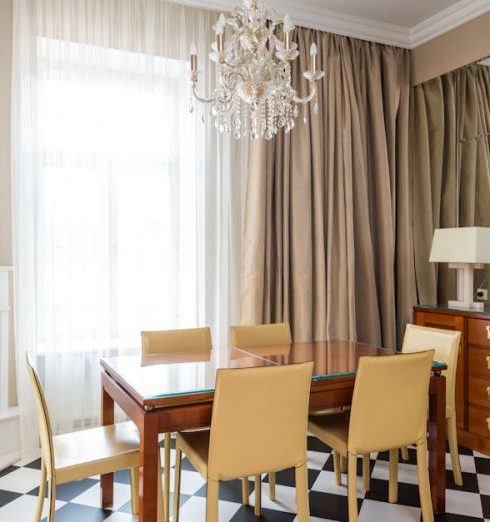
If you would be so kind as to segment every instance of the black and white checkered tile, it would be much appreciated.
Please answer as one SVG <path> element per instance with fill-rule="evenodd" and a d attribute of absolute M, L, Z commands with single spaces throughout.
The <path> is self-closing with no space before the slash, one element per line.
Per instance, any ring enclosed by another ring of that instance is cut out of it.
<path fill-rule="evenodd" d="M 358 501 L 361 522 L 419 522 L 421 518 L 415 461 L 415 450 L 410 449 L 410 461 L 399 465 L 399 503 L 388 504 L 388 454 L 371 455 L 372 475 L 371 490 L 367 493 L 362 490 L 362 482 L 359 476 Z M 58 486 L 56 522 L 127 522 L 137 520 L 131 515 L 130 502 L 129 473 L 121 472 L 116 474 L 113 510 L 99 509 L 100 493 L 97 477 Z M 453 482 L 449 455 L 447 455 L 447 514 L 435 518 L 439 522 L 490 522 L 490 458 L 480 454 L 461 448 L 461 462 L 463 473 L 464 487 L 456 487 Z M 311 436 L 308 441 L 311 522 L 347 521 L 347 491 L 345 486 L 336 486 L 333 479 L 333 461 L 330 449 Z M 34 517 L 39 480 L 39 460 L 19 462 L 0 473 L 0 522 L 30 522 Z M 292 522 L 296 520 L 294 478 L 294 470 L 286 470 L 277 474 L 277 502 L 270 502 L 268 495 L 267 475 L 263 477 L 263 520 L 278 522 Z M 182 474 L 181 522 L 204 522 L 206 483 L 185 459 Z M 241 485 L 238 480 L 220 484 L 220 520 L 237 522 L 254 521 L 253 507 L 241 505 Z M 253 482 L 250 482 L 251 504 L 254 503 Z M 362 470 L 359 461 L 358 474 Z"/>

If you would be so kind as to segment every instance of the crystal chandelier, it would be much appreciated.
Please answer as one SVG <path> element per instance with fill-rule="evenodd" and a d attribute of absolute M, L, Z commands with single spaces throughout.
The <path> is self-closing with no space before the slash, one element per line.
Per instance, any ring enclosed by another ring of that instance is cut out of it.
<path fill-rule="evenodd" d="M 318 51 L 315 42 L 310 47 L 310 70 L 302 72 L 309 84 L 309 95 L 300 98 L 291 85 L 291 63 L 299 54 L 297 44 L 291 41 L 291 34 L 295 27 L 287 13 L 281 20 L 275 11 L 264 6 L 263 0 L 244 0 L 243 4 L 228 15 L 221 14 L 215 26 L 216 40 L 211 47 L 210 59 L 217 64 L 217 85 L 211 97 L 207 98 L 196 94 L 199 75 L 197 67 L 197 50 L 195 45 L 191 45 L 191 102 L 190 111 L 194 111 L 194 99 L 200 102 L 212 104 L 212 114 L 216 128 L 220 133 L 232 131 L 236 139 L 248 135 L 254 140 L 262 136 L 269 140 L 275 136 L 281 127 L 287 132 L 293 129 L 299 112 L 298 105 L 303 105 L 305 123 L 307 119 L 307 104 L 314 100 L 313 111 L 317 113 L 318 107 L 316 83 L 323 78 L 324 72 L 317 69 L 316 59 Z M 276 35 L 276 27 L 283 25 L 284 40 L 280 40 Z M 233 33 L 225 39 L 225 30 L 228 25 Z"/>

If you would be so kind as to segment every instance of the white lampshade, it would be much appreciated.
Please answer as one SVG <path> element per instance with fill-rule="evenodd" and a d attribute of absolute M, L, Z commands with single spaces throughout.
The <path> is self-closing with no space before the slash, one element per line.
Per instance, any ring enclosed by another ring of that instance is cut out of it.
<path fill-rule="evenodd" d="M 430 256 L 430 262 L 466 263 L 485 264 L 490 264 L 490 228 L 478 227 L 463 227 L 457 228 L 435 229 Z"/>

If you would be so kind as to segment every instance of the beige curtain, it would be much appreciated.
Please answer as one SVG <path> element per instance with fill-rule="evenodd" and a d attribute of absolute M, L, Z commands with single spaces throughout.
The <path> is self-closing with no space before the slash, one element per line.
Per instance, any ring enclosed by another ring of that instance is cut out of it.
<path fill-rule="evenodd" d="M 319 46 L 319 65 L 327 73 L 319 88 L 319 114 L 308 108 L 308 123 L 304 124 L 301 112 L 295 130 L 270 142 L 259 141 L 251 147 L 246 188 L 241 286 L 241 319 L 244 324 L 290 320 L 295 340 L 351 339 L 391 346 L 395 346 L 397 333 L 410 317 L 415 295 L 411 218 L 411 183 L 408 165 L 409 97 L 409 57 L 404 50 L 307 29 L 299 29 L 295 36 L 301 53 L 293 68 L 293 84 L 303 96 L 308 88 L 301 74 L 309 65 L 308 49 L 313 41 Z"/>
<path fill-rule="evenodd" d="M 417 86 L 413 89 L 412 148 L 412 162 L 414 177 L 414 230 L 416 277 L 419 302 L 425 304 L 443 303 L 455 298 L 455 273 L 448 270 L 447 264 L 434 265 L 428 262 L 434 228 L 463 226 L 490 226 L 490 213 L 488 203 L 490 199 L 490 69 L 480 65 L 471 65 Z M 490 273 L 481 271 L 476 278 L 476 284 L 482 284 Z"/>

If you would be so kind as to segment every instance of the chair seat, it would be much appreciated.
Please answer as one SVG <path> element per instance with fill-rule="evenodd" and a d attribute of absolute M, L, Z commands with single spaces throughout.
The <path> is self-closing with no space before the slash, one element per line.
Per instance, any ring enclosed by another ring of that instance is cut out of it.
<path fill-rule="evenodd" d="M 326 416 L 309 415 L 308 431 L 324 442 L 336 451 L 343 455 L 347 455 L 347 448 L 349 425 L 349 421 L 350 411 L 340 413 L 325 415 Z"/>
<path fill-rule="evenodd" d="M 137 467 L 138 463 L 140 442 L 138 429 L 131 421 L 107 426 L 54 436 L 53 441 L 56 475 L 58 483 L 64 482 L 126 468 Z"/>
<path fill-rule="evenodd" d="M 201 430 L 195 431 L 181 432 L 177 433 L 176 444 L 186 456 L 195 468 L 201 475 L 205 479 L 207 479 L 207 473 L 209 449 L 210 430 Z"/>

